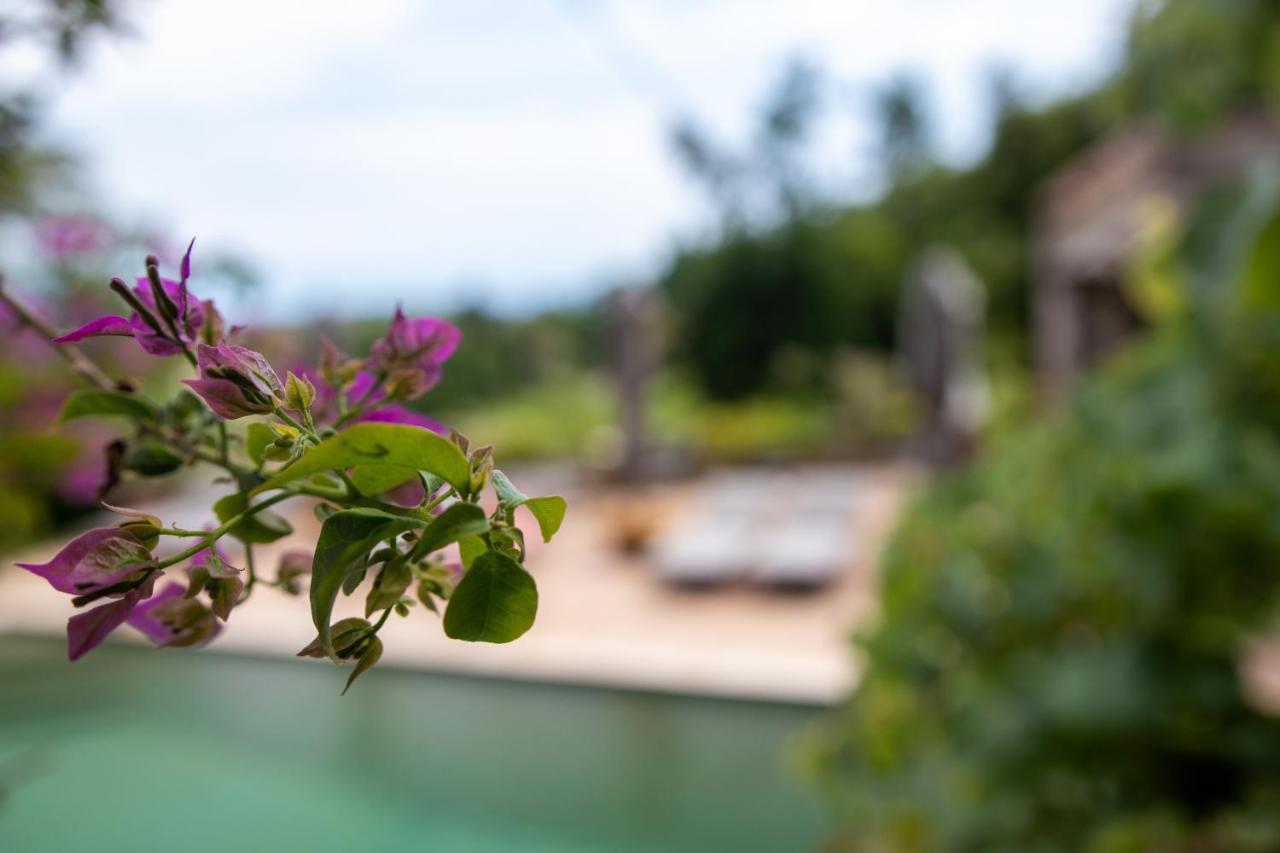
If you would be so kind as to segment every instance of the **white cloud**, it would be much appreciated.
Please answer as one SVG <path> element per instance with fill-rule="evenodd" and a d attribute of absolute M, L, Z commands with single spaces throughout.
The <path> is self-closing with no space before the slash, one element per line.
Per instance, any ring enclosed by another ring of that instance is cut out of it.
<path fill-rule="evenodd" d="M 498 301 L 527 301 L 532 283 L 576 285 L 600 268 L 644 273 L 673 234 L 691 227 L 701 210 L 668 154 L 662 124 L 669 107 L 690 105 L 728 138 L 743 133 L 750 111 L 783 58 L 802 48 L 857 90 L 900 68 L 917 68 L 931 83 L 948 150 L 963 156 L 982 143 L 984 74 L 999 61 L 1039 84 L 1060 89 L 1087 81 L 1113 53 L 1130 0 L 1085 0 L 1051 5 L 1014 0 L 875 2 L 730 0 L 623 2 L 479 0 L 473 2 L 186 0 L 135 6 L 138 38 L 100 44 L 83 74 L 66 85 L 52 117 L 55 130 L 84 150 L 105 196 L 117 210 L 145 212 L 165 222 L 174 234 L 199 233 L 203 242 L 243 247 L 270 269 L 277 296 L 319 283 L 339 306 L 373 311 L 399 296 L 425 302 L 454 295 L 452 282 L 468 277 L 492 281 Z M 859 134 L 850 109 L 845 126 L 823 144 L 835 175 L 852 175 L 852 141 Z"/>

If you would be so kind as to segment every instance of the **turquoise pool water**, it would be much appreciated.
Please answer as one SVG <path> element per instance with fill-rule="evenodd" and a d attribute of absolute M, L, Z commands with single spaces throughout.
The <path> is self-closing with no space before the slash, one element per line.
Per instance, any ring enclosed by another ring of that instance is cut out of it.
<path fill-rule="evenodd" d="M 59 641 L 7 637 L 0 646 L 0 851 L 7 853 L 150 851 L 380 851 L 801 851 L 815 848 L 823 830 L 822 810 L 791 768 L 792 738 L 821 710 L 813 708 L 394 671 L 374 672 L 341 699 L 339 673 L 326 665 L 207 654 L 187 654 L 108 645 L 70 667 Z"/>

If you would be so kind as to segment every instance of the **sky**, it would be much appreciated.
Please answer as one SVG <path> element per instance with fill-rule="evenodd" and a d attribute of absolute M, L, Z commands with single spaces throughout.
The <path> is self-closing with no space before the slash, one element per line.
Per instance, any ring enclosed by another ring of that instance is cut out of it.
<path fill-rule="evenodd" d="M 299 312 L 376 314 L 398 300 L 413 308 L 444 310 L 468 303 L 515 311 L 572 302 L 611 285 L 651 280 L 675 247 L 706 235 L 712 212 L 671 153 L 668 122 L 678 114 L 692 115 L 725 144 L 746 144 L 761 97 L 789 57 L 803 55 L 820 65 L 833 85 L 812 162 L 832 196 L 855 198 L 872 188 L 870 93 L 894 73 L 910 71 L 927 85 L 937 143 L 946 157 L 959 163 L 982 152 L 990 115 L 989 81 L 995 68 L 1011 69 L 1023 90 L 1040 99 L 1080 89 L 1100 79 L 1118 58 L 1132 0 L 647 0 L 359 0 L 131 0 L 129 35 L 97 41 L 80 70 L 59 80 L 48 116 L 48 136 L 80 153 L 100 205 L 125 220 L 155 222 L 177 239 L 197 234 L 200 246 L 237 251 L 259 268 L 265 286 L 251 307 L 281 316 Z"/>

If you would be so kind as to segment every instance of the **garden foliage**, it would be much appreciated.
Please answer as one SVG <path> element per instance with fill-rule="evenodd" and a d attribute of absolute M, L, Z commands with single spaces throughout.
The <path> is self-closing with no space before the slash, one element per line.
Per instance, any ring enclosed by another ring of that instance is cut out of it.
<path fill-rule="evenodd" d="M 1166 264 L 1146 287 L 1176 288 L 1146 340 L 1114 361 L 1055 423 L 996 442 L 973 468 L 932 485 L 909 512 L 883 562 L 881 619 L 857 640 L 864 665 L 857 692 L 820 734 L 819 772 L 841 819 L 840 839 L 848 849 L 898 851 L 1259 851 L 1280 849 L 1280 720 L 1260 710 L 1240 672 L 1252 643 L 1273 625 L 1280 582 L 1280 217 L 1260 227 L 1246 208 L 1188 229 L 1188 252 Z"/>
<path fill-rule="evenodd" d="M 80 534 L 45 564 L 22 564 L 83 609 L 68 622 L 69 657 L 76 660 L 126 623 L 160 646 L 197 646 L 211 640 L 258 585 L 298 594 L 307 575 L 316 639 L 299 654 L 355 664 L 348 684 L 375 664 L 383 653 L 379 632 L 393 612 L 405 617 L 416 604 L 443 614 L 445 634 L 457 639 L 502 643 L 516 639 L 531 627 L 537 610 L 537 586 L 523 566 L 526 545 L 514 513 L 524 506 L 547 541 L 558 531 L 567 506 L 561 497 L 526 497 L 495 467 L 492 447 L 477 447 L 404 405 L 432 389 L 462 336 L 453 325 L 434 317 L 408 318 L 400 310 L 364 359 L 353 359 L 327 345 L 317 367 L 279 375 L 263 355 L 238 344 L 239 328 L 227 326 L 212 301 L 198 299 L 189 287 L 190 248 L 175 280 L 162 278 L 154 256 L 133 288 L 114 278 L 110 287 L 129 309 L 127 314 L 103 316 L 53 340 L 90 386 L 68 396 L 60 419 L 107 418 L 130 423 L 130 432 L 107 447 L 108 489 L 125 477 L 162 477 L 199 464 L 219 472 L 228 491 L 213 502 L 207 529 L 172 528 L 153 515 L 110 506 L 122 521 Z M 128 379 L 112 379 L 74 347 L 83 338 L 126 337 L 152 357 L 185 359 L 196 373 L 171 400 L 150 400 Z M 254 564 L 254 546 L 276 542 L 292 533 L 290 522 L 271 507 L 296 497 L 311 502 L 322 526 L 313 552 L 286 551 L 271 578 Z M 338 597 L 354 593 L 368 577 L 364 616 L 331 621 Z M 12 299 L 9 307 L 34 329 L 45 324 Z M 493 489 L 493 511 L 480 507 L 481 495 Z M 230 554 L 222 549 L 228 539 L 240 543 Z"/>

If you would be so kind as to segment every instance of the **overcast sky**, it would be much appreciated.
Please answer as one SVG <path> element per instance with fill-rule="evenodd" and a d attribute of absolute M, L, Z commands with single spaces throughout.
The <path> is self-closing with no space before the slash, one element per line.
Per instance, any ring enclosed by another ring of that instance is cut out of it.
<path fill-rule="evenodd" d="M 1012 68 L 1027 89 L 1043 97 L 1088 86 L 1115 63 L 1132 0 L 655 0 L 625 3 L 618 0 L 297 0 L 133 0 L 131 36 L 99 42 L 84 67 L 60 85 L 49 117 L 52 136 L 82 152 L 99 199 L 115 214 L 161 223 L 174 236 L 197 234 L 203 244 L 240 250 L 268 274 L 265 301 L 277 315 L 300 304 L 372 314 L 400 298 L 413 308 L 445 308 L 469 301 L 512 309 L 567 301 L 609 283 L 651 275 L 678 239 L 692 239 L 706 226 L 709 212 L 670 154 L 666 122 L 675 111 L 690 111 L 726 142 L 746 139 L 753 108 L 787 57 L 803 52 L 838 81 L 815 156 L 831 191 L 851 195 L 868 186 L 868 90 L 896 71 L 911 70 L 928 83 L 940 142 L 949 157 L 963 159 L 981 150 L 989 114 L 988 81 L 994 67 Z"/>

